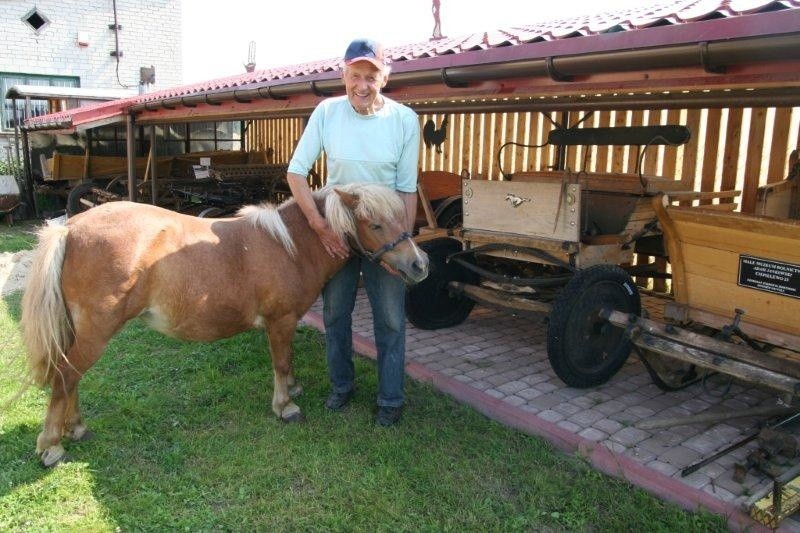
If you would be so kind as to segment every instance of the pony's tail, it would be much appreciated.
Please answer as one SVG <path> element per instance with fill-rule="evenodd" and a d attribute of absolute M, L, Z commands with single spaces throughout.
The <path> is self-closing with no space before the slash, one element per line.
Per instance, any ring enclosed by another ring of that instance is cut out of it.
<path fill-rule="evenodd" d="M 39 243 L 35 251 L 26 289 L 22 301 L 22 312 L 21 325 L 23 340 L 27 349 L 27 363 L 30 381 L 39 386 L 49 383 L 59 358 L 66 357 L 66 351 L 73 342 L 73 333 L 63 295 L 61 285 L 61 274 L 69 228 L 61 225 L 44 226 L 38 233 Z"/>

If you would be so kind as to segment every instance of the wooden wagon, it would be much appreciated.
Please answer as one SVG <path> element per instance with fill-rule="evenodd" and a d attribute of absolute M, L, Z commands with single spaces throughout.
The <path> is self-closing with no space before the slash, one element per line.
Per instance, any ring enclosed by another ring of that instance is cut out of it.
<path fill-rule="evenodd" d="M 456 231 L 422 233 L 420 240 L 432 263 L 429 278 L 407 293 L 406 316 L 417 328 L 432 329 L 454 326 L 465 320 L 477 302 L 517 313 L 545 313 L 548 317 L 548 356 L 555 373 L 571 387 L 590 387 L 604 382 L 616 373 L 631 352 L 631 343 L 623 332 L 602 319 L 598 312 L 606 306 L 638 316 L 641 308 L 639 293 L 630 275 L 663 276 L 650 267 L 631 266 L 634 253 L 645 251 L 651 255 L 663 255 L 657 217 L 651 200 L 654 196 L 684 187 L 678 181 L 653 176 L 562 171 L 509 174 L 504 180 L 462 180 L 463 228 Z M 628 144 L 633 145 L 680 144 L 690 138 L 687 128 L 669 126 L 630 128 L 593 128 L 552 131 L 548 142 L 562 147 L 574 144 Z"/>
<path fill-rule="evenodd" d="M 603 314 L 645 354 L 654 354 L 774 389 L 790 404 L 795 403 L 800 393 L 800 220 L 774 218 L 719 211 L 703 206 L 688 207 L 675 205 L 669 194 L 653 198 L 653 205 L 663 231 L 672 269 L 674 299 L 664 303 L 664 323 L 636 316 L 628 310 L 610 309 Z"/>

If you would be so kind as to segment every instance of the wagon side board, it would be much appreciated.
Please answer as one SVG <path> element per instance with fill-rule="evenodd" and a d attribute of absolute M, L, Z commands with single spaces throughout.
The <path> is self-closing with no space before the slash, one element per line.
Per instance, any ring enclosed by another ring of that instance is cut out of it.
<path fill-rule="evenodd" d="M 667 205 L 668 201 L 655 198 L 653 204 L 660 221 L 672 267 L 675 301 L 691 309 L 732 320 L 736 309 L 744 310 L 741 327 L 749 335 L 748 325 L 752 324 L 792 336 L 800 336 L 800 221 L 773 219 L 704 209 L 700 207 L 683 207 Z"/>
<path fill-rule="evenodd" d="M 576 183 L 568 183 L 559 179 L 530 182 L 463 180 L 463 224 L 465 229 L 476 229 L 562 241 L 578 242 L 580 229 L 580 185 Z"/>

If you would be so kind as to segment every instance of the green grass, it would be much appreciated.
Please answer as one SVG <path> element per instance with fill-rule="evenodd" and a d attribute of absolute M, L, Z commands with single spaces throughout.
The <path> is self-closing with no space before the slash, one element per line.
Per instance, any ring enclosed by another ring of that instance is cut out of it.
<path fill-rule="evenodd" d="M 4 223 L 2 217 L 0 217 L 0 253 L 5 252 L 17 252 L 21 250 L 31 249 L 35 244 L 36 238 L 34 234 L 35 229 L 42 223 L 31 221 L 16 222 L 15 225 L 10 227 Z"/>
<path fill-rule="evenodd" d="M 371 361 L 357 358 L 358 389 L 354 400 L 344 413 L 330 413 L 321 405 L 328 391 L 322 337 L 314 330 L 300 327 L 295 339 L 296 373 L 306 391 L 297 399 L 308 420 L 292 426 L 278 422 L 271 412 L 272 377 L 263 333 L 253 332 L 210 344 L 184 343 L 163 337 L 135 320 L 112 341 L 105 354 L 80 383 L 84 417 L 97 436 L 91 441 L 66 444 L 71 461 L 48 471 L 39 466 L 33 450 L 46 402 L 46 392 L 31 388 L 0 417 L 0 530 L 143 531 L 177 530 L 466 531 L 592 530 L 609 531 L 725 531 L 723 519 L 704 513 L 691 514 L 591 469 L 579 458 L 558 453 L 546 443 L 493 422 L 424 385 L 410 381 L 407 385 L 407 406 L 401 426 L 386 429 L 373 426 L 375 370 Z M 23 366 L 18 328 L 19 293 L 0 302 L 0 398 L 8 398 L 17 391 Z"/>

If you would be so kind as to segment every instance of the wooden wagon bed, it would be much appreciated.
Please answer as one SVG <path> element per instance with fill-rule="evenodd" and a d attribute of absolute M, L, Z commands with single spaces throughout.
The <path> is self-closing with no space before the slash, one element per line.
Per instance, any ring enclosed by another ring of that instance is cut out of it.
<path fill-rule="evenodd" d="M 643 350 L 672 358 L 777 390 L 791 403 L 800 398 L 800 260 L 800 221 L 754 216 L 706 208 L 702 206 L 686 207 L 672 205 L 668 196 L 654 198 L 653 205 L 663 232 L 672 268 L 674 301 L 665 304 L 664 315 L 667 324 L 613 312 L 608 315 L 611 322 L 626 329 L 636 346 Z"/>

